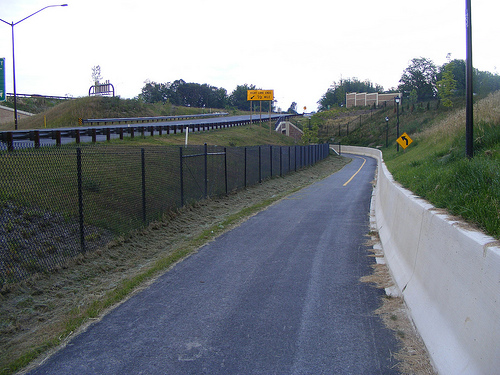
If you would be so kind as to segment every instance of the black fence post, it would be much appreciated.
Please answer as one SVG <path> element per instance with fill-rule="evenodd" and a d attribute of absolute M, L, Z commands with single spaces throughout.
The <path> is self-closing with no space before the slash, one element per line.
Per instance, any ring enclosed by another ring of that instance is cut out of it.
<path fill-rule="evenodd" d="M 297 169 L 297 150 L 298 150 L 297 146 L 294 146 L 294 170 L 296 173 Z"/>
<path fill-rule="evenodd" d="M 180 195 L 181 205 L 179 206 L 183 207 L 184 205 L 184 191 L 183 172 L 183 148 L 181 147 L 179 148 L 180 152 Z"/>
<path fill-rule="evenodd" d="M 83 204 L 82 170 L 81 149 L 77 148 L 77 174 L 78 196 L 79 222 L 80 238 L 81 251 L 83 254 L 86 250 L 85 249 L 84 221 Z"/>
<path fill-rule="evenodd" d="M 144 225 L 146 222 L 146 183 L 145 162 L 145 152 L 144 148 L 141 148 L 141 156 L 142 176 L 142 217 Z"/>
<path fill-rule="evenodd" d="M 283 146 L 280 146 L 280 155 L 279 153 L 280 159 L 279 157 L 280 161 L 280 177 L 284 176 L 283 175 L 282 164 L 282 152 Z"/>
<path fill-rule="evenodd" d="M 208 147 L 206 142 L 204 145 L 204 190 L 204 199 L 207 199 L 208 195 Z"/>
<path fill-rule="evenodd" d="M 261 146 L 259 146 L 259 154 L 258 161 L 259 161 L 258 165 L 259 179 L 259 183 L 263 182 L 262 181 L 262 165 L 261 160 L 262 162 L 261 153 Z"/>
<path fill-rule="evenodd" d="M 244 147 L 244 186 L 246 189 L 247 185 L 247 147 Z"/>
<path fill-rule="evenodd" d="M 273 149 L 272 145 L 269 146 L 270 154 L 270 176 L 272 179 L 273 173 Z"/>
<path fill-rule="evenodd" d="M 225 179 L 225 193 L 227 196 L 228 192 L 228 181 L 227 164 L 227 150 L 225 146 L 224 148 L 224 161 Z"/>

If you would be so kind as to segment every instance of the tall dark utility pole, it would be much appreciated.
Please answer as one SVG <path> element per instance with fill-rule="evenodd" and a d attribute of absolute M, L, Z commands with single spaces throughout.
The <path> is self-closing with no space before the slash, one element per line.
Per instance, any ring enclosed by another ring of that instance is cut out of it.
<path fill-rule="evenodd" d="M 473 144 L 473 76 L 472 53 L 472 38 L 471 15 L 471 0 L 466 0 L 466 155 L 469 159 L 473 157 L 474 153 Z"/>

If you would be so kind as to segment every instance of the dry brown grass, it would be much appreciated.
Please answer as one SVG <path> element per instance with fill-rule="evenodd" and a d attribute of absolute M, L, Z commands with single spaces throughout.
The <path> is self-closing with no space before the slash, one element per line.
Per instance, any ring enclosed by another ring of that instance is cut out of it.
<path fill-rule="evenodd" d="M 465 128 L 466 114 L 465 108 L 457 109 L 442 121 L 427 129 L 419 134 L 415 135 L 416 139 L 433 139 L 438 140 L 444 138 L 453 138 L 459 132 Z M 480 100 L 474 104 L 473 112 L 475 124 L 487 123 L 491 124 L 500 125 L 500 91 L 497 91 Z"/>
<path fill-rule="evenodd" d="M 398 363 L 398 370 L 403 374 L 422 375 L 437 374 L 431 363 L 430 357 L 423 341 L 417 331 L 413 323 L 403 298 L 399 296 L 391 296 L 386 294 L 383 299 L 381 307 L 375 311 L 382 319 L 386 327 L 394 331 L 397 338 L 400 344 L 400 350 L 393 354 Z M 383 258 L 383 253 L 380 246 L 377 233 L 373 232 L 372 239 L 368 241 L 368 245 L 374 247 L 371 250 L 372 256 L 379 258 L 379 262 L 373 265 L 373 274 L 362 277 L 360 281 L 374 284 L 378 288 L 393 288 L 395 284 L 387 266 L 381 258 Z"/>

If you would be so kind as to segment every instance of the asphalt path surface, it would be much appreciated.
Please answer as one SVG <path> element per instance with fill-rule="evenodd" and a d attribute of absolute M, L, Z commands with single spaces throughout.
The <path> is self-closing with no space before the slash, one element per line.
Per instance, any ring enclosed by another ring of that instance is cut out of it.
<path fill-rule="evenodd" d="M 382 291 L 360 281 L 360 277 L 370 274 L 373 261 L 367 250 L 370 202 L 376 161 L 369 157 L 350 156 L 354 160 L 340 171 L 323 180 L 287 197 L 251 218 L 238 227 L 222 235 L 157 279 L 154 283 L 113 310 L 34 370 L 30 374 L 387 374 L 396 374 L 395 363 L 391 356 L 397 349 L 396 339 L 373 312 L 379 305 Z"/>

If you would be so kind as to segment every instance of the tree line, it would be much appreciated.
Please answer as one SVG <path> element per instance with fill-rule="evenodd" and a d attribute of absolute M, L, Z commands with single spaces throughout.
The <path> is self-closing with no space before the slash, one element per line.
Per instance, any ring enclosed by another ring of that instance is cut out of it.
<path fill-rule="evenodd" d="M 438 68 L 429 58 L 414 58 L 403 72 L 398 86 L 385 92 L 401 92 L 411 103 L 440 99 L 445 106 L 451 106 L 453 97 L 465 97 L 466 73 L 466 61 L 458 59 L 452 60 L 448 54 L 448 61 Z M 355 78 L 349 78 L 334 82 L 318 102 L 320 110 L 326 110 L 332 107 L 337 107 L 345 104 L 345 94 L 349 92 L 384 92 L 382 86 L 372 83 L 368 80 L 362 82 Z M 476 94 L 483 96 L 500 89 L 500 76 L 486 71 L 473 70 L 473 89 Z"/>
<path fill-rule="evenodd" d="M 180 79 L 173 82 L 163 83 L 159 83 L 147 80 L 138 98 L 147 103 L 169 103 L 180 106 L 189 106 L 201 108 L 233 108 L 241 110 L 250 110 L 250 103 L 247 99 L 247 90 L 257 90 L 256 86 L 247 84 L 238 85 L 234 91 L 228 95 L 227 90 L 223 88 L 219 88 L 208 84 L 190 83 Z M 259 110 L 261 103 L 263 112 L 269 112 L 270 101 L 262 101 L 259 105 Z"/>

